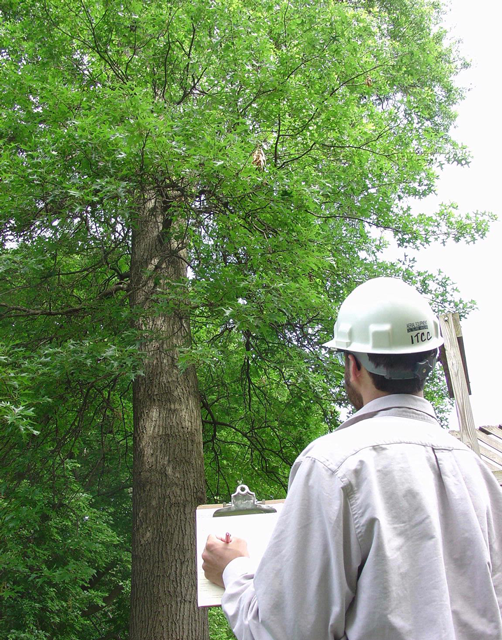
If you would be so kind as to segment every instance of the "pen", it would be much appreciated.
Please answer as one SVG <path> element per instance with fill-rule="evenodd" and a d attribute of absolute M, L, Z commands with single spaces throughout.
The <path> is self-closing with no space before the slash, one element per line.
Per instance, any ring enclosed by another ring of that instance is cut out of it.
<path fill-rule="evenodd" d="M 231 542 L 231 534 L 227 532 L 225 535 L 225 541 L 227 544 Z"/>

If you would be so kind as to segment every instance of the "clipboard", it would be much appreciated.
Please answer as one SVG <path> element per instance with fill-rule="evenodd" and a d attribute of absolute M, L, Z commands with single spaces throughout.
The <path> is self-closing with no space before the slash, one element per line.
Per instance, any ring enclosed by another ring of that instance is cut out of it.
<path fill-rule="evenodd" d="M 202 568 L 202 555 L 208 535 L 213 534 L 223 538 L 228 531 L 232 536 L 244 538 L 247 542 L 250 556 L 256 566 L 260 560 L 267 546 L 285 500 L 257 501 L 254 493 L 250 491 L 246 485 L 239 485 L 232 496 L 230 503 L 217 505 L 200 505 L 196 510 L 198 607 L 221 606 L 221 599 L 224 592 L 223 588 L 208 581 L 205 577 Z"/>

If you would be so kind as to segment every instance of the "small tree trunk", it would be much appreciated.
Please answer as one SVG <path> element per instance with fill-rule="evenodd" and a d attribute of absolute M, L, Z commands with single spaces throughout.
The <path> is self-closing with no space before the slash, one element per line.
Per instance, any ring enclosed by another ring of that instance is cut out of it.
<path fill-rule="evenodd" d="M 177 224 L 171 220 L 171 205 L 152 195 L 149 200 L 145 200 L 134 231 L 131 264 L 131 305 L 137 313 L 136 327 L 146 334 L 141 346 L 144 356 L 144 374 L 135 380 L 133 386 L 134 426 L 132 578 L 130 625 L 130 640 L 204 640 L 208 637 L 206 612 L 197 608 L 196 587 L 195 507 L 205 499 L 200 400 L 195 370 L 192 366 L 181 372 L 179 366 L 179 348 L 189 345 L 190 327 L 179 292 L 187 276 L 186 264 L 183 259 L 184 246 L 169 233 Z M 156 308 L 155 300 L 162 294 L 162 304 L 171 291 L 174 304 L 162 313 Z"/>

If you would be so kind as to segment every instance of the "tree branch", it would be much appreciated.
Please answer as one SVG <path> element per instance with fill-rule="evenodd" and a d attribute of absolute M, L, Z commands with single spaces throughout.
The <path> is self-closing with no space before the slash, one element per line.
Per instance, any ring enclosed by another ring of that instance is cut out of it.
<path fill-rule="evenodd" d="M 82 617 L 88 617 L 93 615 L 104 609 L 112 603 L 122 593 L 124 589 L 122 585 L 118 584 L 103 600 L 103 604 L 95 604 L 90 606 L 82 612 Z"/>
<path fill-rule="evenodd" d="M 2 307 L 6 310 L 0 314 L 0 317 L 22 317 L 45 316 L 69 316 L 90 311 L 92 305 L 81 305 L 77 307 L 57 310 L 31 309 L 25 307 L 5 304 L 0 302 L 0 307 Z M 100 293 L 95 300 L 98 300 L 112 296 L 119 291 L 126 291 L 128 287 L 125 283 L 118 283 Z"/>

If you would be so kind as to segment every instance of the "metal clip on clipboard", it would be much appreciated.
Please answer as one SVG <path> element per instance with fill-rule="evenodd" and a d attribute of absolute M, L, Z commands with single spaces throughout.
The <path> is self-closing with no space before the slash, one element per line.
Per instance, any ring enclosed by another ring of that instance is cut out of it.
<path fill-rule="evenodd" d="M 251 492 L 246 485 L 241 484 L 237 488 L 235 493 L 231 497 L 231 502 L 225 504 L 222 508 L 218 509 L 214 512 L 213 517 L 232 516 L 237 515 L 274 513 L 278 510 L 262 501 L 257 501 L 255 493 Z"/>

